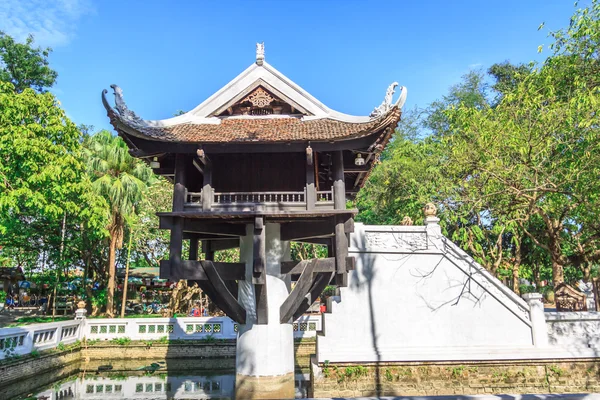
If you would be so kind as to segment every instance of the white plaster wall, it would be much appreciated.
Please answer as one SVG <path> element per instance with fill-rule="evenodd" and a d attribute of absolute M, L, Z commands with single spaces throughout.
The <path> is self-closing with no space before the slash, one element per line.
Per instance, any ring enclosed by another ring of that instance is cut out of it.
<path fill-rule="evenodd" d="M 516 348 L 533 349 L 532 332 L 528 306 L 452 243 L 441 236 L 437 224 L 426 227 L 376 227 L 357 224 L 351 239 L 350 255 L 356 256 L 356 270 L 350 272 L 348 288 L 340 288 L 340 296 L 331 303 L 330 312 L 324 315 L 324 335 L 317 338 L 318 361 L 342 362 L 347 361 L 365 362 L 414 360 L 506 358 Z"/>
<path fill-rule="evenodd" d="M 545 314 L 548 333 L 548 337 L 550 345 L 564 348 L 575 356 L 582 354 L 600 357 L 600 312 L 549 312 Z"/>

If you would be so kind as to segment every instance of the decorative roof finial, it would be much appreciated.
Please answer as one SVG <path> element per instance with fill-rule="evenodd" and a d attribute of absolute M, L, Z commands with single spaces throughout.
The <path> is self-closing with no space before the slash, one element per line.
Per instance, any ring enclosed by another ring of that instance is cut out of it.
<path fill-rule="evenodd" d="M 256 46 L 256 64 L 260 66 L 262 66 L 264 62 L 265 57 L 264 48 L 264 42 L 260 43 L 257 43 Z"/>
<path fill-rule="evenodd" d="M 387 88 L 384 100 L 380 106 L 376 107 L 370 115 L 371 118 L 375 118 L 379 117 L 383 115 L 392 108 L 392 99 L 395 89 L 398 85 L 398 82 L 394 82 Z"/>
<path fill-rule="evenodd" d="M 119 86 L 115 84 L 111 84 L 110 86 L 113 90 L 115 98 L 115 107 L 117 111 L 122 118 L 126 119 L 135 124 L 144 124 L 144 120 L 127 107 L 123 97 L 123 91 Z M 107 92 L 105 89 L 103 92 L 103 97 Z"/>

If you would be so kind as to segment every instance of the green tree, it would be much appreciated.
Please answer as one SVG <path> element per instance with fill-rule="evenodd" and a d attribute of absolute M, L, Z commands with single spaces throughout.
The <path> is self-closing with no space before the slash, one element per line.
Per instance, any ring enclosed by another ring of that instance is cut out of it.
<path fill-rule="evenodd" d="M 87 157 L 90 174 L 94 177 L 92 185 L 96 192 L 105 198 L 109 206 L 109 221 L 107 227 L 109 235 L 107 296 L 106 298 L 107 314 L 114 317 L 114 294 L 116 275 L 116 250 L 122 247 L 126 218 L 133 213 L 135 208 L 142 200 L 144 194 L 155 179 L 151 170 L 142 162 L 130 156 L 127 146 L 121 138 L 114 136 L 109 131 L 101 131 L 92 137 L 87 144 Z"/>
<path fill-rule="evenodd" d="M 26 89 L 31 88 L 39 92 L 43 92 L 48 88 L 53 86 L 57 77 L 57 72 L 49 67 L 48 56 L 52 50 L 48 48 L 33 47 L 34 39 L 30 34 L 24 43 L 18 43 L 10 36 L 0 30 L 0 57 L 2 61 L 0 64 L 0 80 L 12 83 L 16 91 L 20 93 Z"/>
<path fill-rule="evenodd" d="M 568 92 L 558 90 L 563 79 L 571 80 L 573 76 L 563 77 L 564 72 L 573 70 L 557 68 L 554 60 L 549 60 L 541 69 L 531 74 L 513 90 L 506 94 L 495 108 L 476 109 L 462 105 L 450 109 L 446 113 L 453 127 L 453 133 L 448 139 L 452 151 L 449 161 L 456 173 L 468 176 L 469 183 L 479 185 L 493 200 L 496 206 L 491 212 L 497 216 L 512 217 L 528 237 L 538 246 L 549 252 L 553 268 L 554 284 L 564 282 L 564 266 L 578 261 L 576 257 L 569 257 L 569 250 L 589 262 L 600 259 L 598 236 L 600 232 L 593 216 L 600 205 L 597 200 L 600 187 L 597 177 L 600 165 L 600 137 L 598 129 L 600 118 L 597 111 L 600 100 L 600 93 L 587 87 L 571 86 Z M 545 223 L 541 238 L 533 234 L 528 227 L 534 214 Z"/>

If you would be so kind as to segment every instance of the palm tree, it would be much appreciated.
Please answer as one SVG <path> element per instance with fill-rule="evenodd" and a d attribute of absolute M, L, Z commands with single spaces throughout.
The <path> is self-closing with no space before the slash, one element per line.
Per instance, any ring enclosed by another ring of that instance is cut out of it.
<path fill-rule="evenodd" d="M 116 250 L 122 247 L 126 218 L 134 213 L 135 207 L 142 199 L 144 193 L 153 183 L 155 178 L 151 170 L 144 163 L 130 155 L 126 144 L 120 137 L 112 135 L 109 131 L 103 130 L 91 137 L 86 144 L 87 152 L 88 167 L 93 180 L 92 186 L 97 193 L 105 198 L 109 206 L 110 217 L 107 228 L 110 237 L 107 294 L 107 313 L 109 317 L 114 317 L 114 296 L 116 272 Z"/>

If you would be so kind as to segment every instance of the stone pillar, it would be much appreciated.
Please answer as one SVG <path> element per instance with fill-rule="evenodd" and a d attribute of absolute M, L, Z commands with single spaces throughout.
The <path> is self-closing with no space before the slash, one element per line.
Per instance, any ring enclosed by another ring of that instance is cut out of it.
<path fill-rule="evenodd" d="M 543 296 L 538 293 L 528 293 L 521 296 L 529 305 L 530 311 L 530 317 L 532 325 L 532 333 L 533 343 L 535 347 L 544 347 L 548 346 L 548 338 L 547 327 L 545 318 L 543 302 L 542 300 Z"/>
<path fill-rule="evenodd" d="M 247 312 L 246 325 L 240 325 L 236 347 L 236 399 L 294 399 L 294 348 L 292 323 L 280 324 L 280 307 L 290 292 L 290 280 L 281 274 L 280 261 L 289 260 L 290 254 L 290 243 L 280 241 L 280 225 L 269 223 L 265 225 L 266 233 L 265 253 L 266 257 L 266 286 L 268 323 L 259 325 L 257 319 L 255 292 L 252 284 L 253 266 L 253 225 L 247 225 L 246 229 L 247 235 L 240 240 L 240 259 L 246 263 L 246 281 L 239 281 L 238 299 Z"/>

